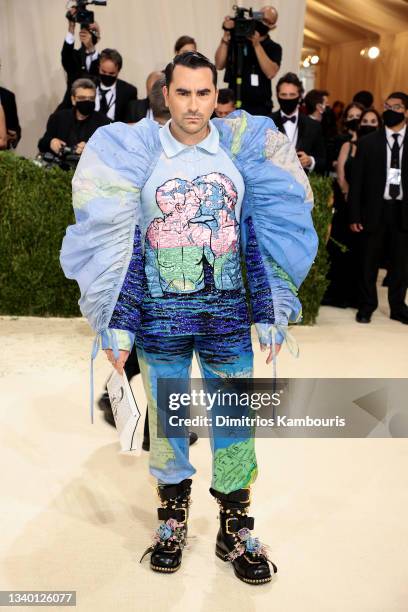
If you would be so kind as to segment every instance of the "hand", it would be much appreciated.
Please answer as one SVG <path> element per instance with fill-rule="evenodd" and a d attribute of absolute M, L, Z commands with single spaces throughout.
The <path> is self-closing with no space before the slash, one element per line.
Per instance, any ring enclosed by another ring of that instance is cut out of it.
<path fill-rule="evenodd" d="M 360 232 L 364 229 L 362 224 L 358 223 L 354 223 L 350 225 L 350 228 L 352 232 Z"/>
<path fill-rule="evenodd" d="M 224 27 L 229 30 L 234 28 L 235 26 L 235 21 L 229 16 L 224 17 L 223 26 Z"/>
<path fill-rule="evenodd" d="M 129 356 L 130 352 L 126 350 L 119 350 L 119 357 L 116 361 L 112 349 L 103 349 L 106 354 L 109 362 L 111 362 L 113 366 L 120 375 L 122 375 L 124 370 L 124 366 Z"/>
<path fill-rule="evenodd" d="M 252 35 L 247 38 L 252 42 L 254 48 L 260 45 L 261 40 L 261 36 L 259 32 L 257 31 L 255 31 Z"/>
<path fill-rule="evenodd" d="M 75 152 L 77 155 L 81 155 L 83 151 L 86 144 L 86 142 L 82 141 L 81 142 L 77 144 L 75 148 Z"/>
<path fill-rule="evenodd" d="M 269 353 L 266 360 L 266 364 L 270 364 L 272 362 L 273 356 L 273 347 L 272 345 L 268 345 L 260 344 L 261 351 L 263 352 L 267 349 L 269 348 Z M 282 345 L 280 344 L 275 344 L 275 347 L 276 355 L 278 355 L 280 351 Z"/>
<path fill-rule="evenodd" d="M 50 143 L 50 147 L 53 152 L 57 155 L 59 155 L 62 147 L 66 146 L 66 143 L 60 139 L 58 138 L 53 138 Z"/>
<path fill-rule="evenodd" d="M 312 161 L 312 159 L 303 151 L 298 151 L 297 154 L 300 162 L 303 168 L 307 168 L 311 165 Z"/>
<path fill-rule="evenodd" d="M 7 130 L 7 140 L 12 143 L 16 141 L 17 139 L 17 132 L 12 130 Z"/>
<path fill-rule="evenodd" d="M 93 22 L 95 23 L 90 24 L 89 28 L 90 30 L 95 32 L 97 36 L 97 37 L 99 41 L 100 35 L 100 28 L 98 23 L 97 22 Z"/>
<path fill-rule="evenodd" d="M 76 8 L 72 8 L 68 10 L 66 14 L 66 18 L 68 19 L 68 31 L 73 34 L 74 34 L 75 30 L 75 27 L 76 23 L 74 19 L 77 10 Z"/>

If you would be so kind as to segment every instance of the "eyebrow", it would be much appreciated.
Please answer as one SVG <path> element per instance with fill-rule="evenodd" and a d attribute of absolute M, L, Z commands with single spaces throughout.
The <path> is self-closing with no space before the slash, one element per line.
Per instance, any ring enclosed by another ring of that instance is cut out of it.
<path fill-rule="evenodd" d="M 178 93 L 191 93 L 191 90 L 190 90 L 183 88 L 177 88 L 176 91 Z M 201 89 L 197 90 L 197 93 L 210 93 L 211 90 L 208 88 L 203 88 L 205 89 Z"/>

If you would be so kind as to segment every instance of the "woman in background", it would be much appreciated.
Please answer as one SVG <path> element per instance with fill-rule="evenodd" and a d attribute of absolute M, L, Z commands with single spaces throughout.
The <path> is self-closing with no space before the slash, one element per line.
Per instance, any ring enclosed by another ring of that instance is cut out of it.
<path fill-rule="evenodd" d="M 175 55 L 180 55 L 186 52 L 197 52 L 197 45 L 195 39 L 186 35 L 182 35 L 184 36 L 179 37 L 176 42 L 174 47 Z"/>

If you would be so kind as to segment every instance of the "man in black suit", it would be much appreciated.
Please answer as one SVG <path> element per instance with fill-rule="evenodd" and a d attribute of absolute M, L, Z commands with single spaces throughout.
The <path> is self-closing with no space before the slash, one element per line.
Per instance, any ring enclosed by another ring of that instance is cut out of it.
<path fill-rule="evenodd" d="M 96 48 L 96 46 L 100 39 L 100 30 L 97 23 L 89 24 L 81 24 L 80 28 L 79 37 L 81 45 L 78 49 L 74 49 L 75 41 L 75 28 L 76 24 L 75 19 L 76 8 L 71 8 L 66 15 L 68 22 L 68 32 L 64 41 L 61 53 L 61 58 L 62 64 L 67 76 L 67 88 L 63 100 L 57 110 L 71 107 L 71 90 L 73 82 L 80 78 L 90 78 L 96 82 L 99 72 L 99 53 Z"/>
<path fill-rule="evenodd" d="M 137 89 L 132 85 L 118 78 L 123 62 L 121 54 L 116 50 L 107 48 L 102 51 L 100 55 L 99 68 L 99 84 L 97 90 L 96 109 L 103 113 L 112 121 L 121 121 L 126 122 L 130 102 L 137 99 Z"/>
<path fill-rule="evenodd" d="M 408 324 L 408 307 L 405 302 L 406 291 L 408 283 L 408 136 L 407 131 L 408 109 L 408 95 L 401 92 L 394 92 L 388 98 L 384 106 L 385 110 L 383 116 L 385 127 L 359 140 L 353 170 L 349 195 L 351 231 L 361 233 L 362 245 L 360 279 L 360 305 L 355 319 L 361 323 L 369 323 L 378 303 L 376 284 L 384 240 L 387 234 L 390 238 L 389 243 L 390 252 L 388 297 L 392 319 Z"/>
<path fill-rule="evenodd" d="M 324 173 L 326 166 L 326 156 L 325 147 L 322 129 L 319 123 L 299 112 L 299 104 L 304 91 L 303 86 L 296 74 L 292 73 L 287 73 L 278 81 L 277 88 L 277 97 L 280 105 L 280 109 L 271 115 L 273 120 L 280 131 L 286 134 L 291 142 L 295 145 L 302 167 L 308 172 L 314 171 L 318 173 Z"/>
<path fill-rule="evenodd" d="M 145 117 L 153 119 L 153 115 L 150 104 L 149 97 L 153 86 L 158 80 L 163 79 L 164 73 L 159 71 L 154 71 L 149 74 L 146 81 L 146 98 L 143 99 L 131 100 L 129 104 L 126 120 L 126 123 L 136 123 Z"/>
<path fill-rule="evenodd" d="M 18 117 L 16 101 L 14 93 L 0 86 L 0 103 L 4 111 L 7 136 L 7 148 L 15 148 L 17 145 L 21 137 L 21 129 Z"/>
<path fill-rule="evenodd" d="M 51 152 L 55 155 L 59 155 L 64 146 L 71 147 L 77 155 L 81 155 L 86 143 L 96 130 L 97 128 L 110 123 L 109 119 L 102 113 L 95 111 L 96 86 L 90 79 L 78 79 L 73 83 L 71 95 L 73 108 L 58 110 L 49 117 L 45 134 L 39 141 L 38 146 L 40 152 L 45 153 Z"/>

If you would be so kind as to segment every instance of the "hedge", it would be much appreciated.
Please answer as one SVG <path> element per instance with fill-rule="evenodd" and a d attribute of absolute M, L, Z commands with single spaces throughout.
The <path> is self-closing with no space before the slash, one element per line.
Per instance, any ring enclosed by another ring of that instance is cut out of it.
<path fill-rule="evenodd" d="M 66 280 L 59 265 L 59 253 L 62 240 L 67 226 L 73 223 L 73 214 L 71 202 L 71 185 L 72 173 L 63 171 L 59 168 L 45 169 L 26 159 L 17 157 L 13 153 L 3 152 L 0 156 L 0 315 L 52 316 L 67 317 L 80 315 L 78 306 L 79 292 L 76 282 Z M 319 251 L 314 265 L 300 292 L 303 308 L 303 323 L 314 324 L 325 289 L 328 260 L 325 244 L 332 211 L 328 206 L 331 196 L 331 185 L 329 180 L 312 176 L 311 180 L 315 196 L 314 220 L 320 239 Z"/>

